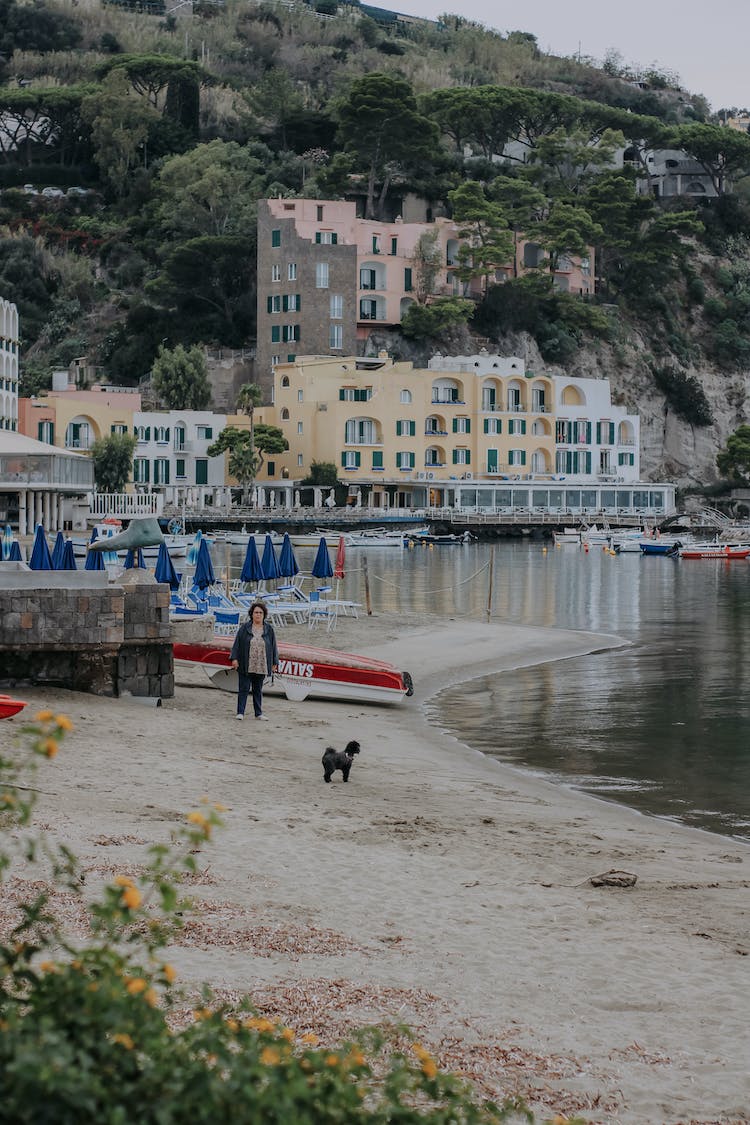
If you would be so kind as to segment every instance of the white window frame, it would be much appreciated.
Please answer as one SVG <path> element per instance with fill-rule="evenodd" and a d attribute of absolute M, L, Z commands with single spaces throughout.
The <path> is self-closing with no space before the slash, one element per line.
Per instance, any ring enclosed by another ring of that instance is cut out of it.
<path fill-rule="evenodd" d="M 281 266 L 278 264 L 273 264 L 271 268 L 271 283 L 281 282 Z"/>
<path fill-rule="evenodd" d="M 330 319 L 343 319 L 343 295 L 337 294 L 330 294 Z"/>
<path fill-rule="evenodd" d="M 315 287 L 318 289 L 328 289 L 330 272 L 328 262 L 317 262 L 315 266 Z"/>
<path fill-rule="evenodd" d="M 329 347 L 334 350 L 343 350 L 343 325 L 332 323 L 329 326 Z"/>
<path fill-rule="evenodd" d="M 287 278 L 289 281 L 293 281 L 297 280 L 297 266 L 296 262 L 289 262 L 287 269 Z"/>

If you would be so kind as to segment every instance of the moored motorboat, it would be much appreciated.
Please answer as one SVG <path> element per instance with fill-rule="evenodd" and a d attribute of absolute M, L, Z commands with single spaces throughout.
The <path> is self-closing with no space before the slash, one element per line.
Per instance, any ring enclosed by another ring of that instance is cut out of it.
<path fill-rule="evenodd" d="M 679 549 L 679 556 L 683 559 L 696 559 L 745 560 L 750 556 L 750 545 L 744 544 L 714 543 L 695 544 Z"/>
<path fill-rule="evenodd" d="M 292 701 L 301 701 L 309 697 L 381 703 L 399 702 L 413 690 L 410 676 L 389 663 L 361 656 L 308 646 L 279 642 L 279 671 L 275 678 L 264 687 L 265 692 L 284 694 Z M 174 661 L 203 665 L 214 685 L 223 690 L 236 693 L 238 689 L 237 671 L 231 667 L 230 657 L 232 638 L 217 638 L 211 642 L 174 642 Z"/>

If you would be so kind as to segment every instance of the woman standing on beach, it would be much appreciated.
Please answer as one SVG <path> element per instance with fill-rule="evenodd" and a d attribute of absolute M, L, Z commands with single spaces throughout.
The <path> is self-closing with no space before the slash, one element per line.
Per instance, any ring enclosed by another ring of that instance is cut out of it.
<path fill-rule="evenodd" d="M 255 602 L 250 608 L 248 619 L 238 630 L 231 652 L 231 664 L 238 672 L 239 684 L 236 719 L 243 719 L 248 696 L 251 690 L 256 719 L 263 720 L 267 718 L 262 712 L 262 688 L 265 677 L 276 672 L 279 660 L 275 631 L 267 620 L 268 611 L 264 602 Z"/>

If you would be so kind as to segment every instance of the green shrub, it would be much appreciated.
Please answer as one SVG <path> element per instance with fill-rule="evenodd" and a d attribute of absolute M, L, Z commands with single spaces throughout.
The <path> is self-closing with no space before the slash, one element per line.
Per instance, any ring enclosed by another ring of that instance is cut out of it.
<path fill-rule="evenodd" d="M 674 411 L 688 423 L 701 427 L 711 425 L 714 420 L 709 403 L 702 386 L 696 377 L 687 375 L 681 371 L 666 367 L 652 367 L 652 372 L 657 385 Z"/>
<path fill-rule="evenodd" d="M 34 803 L 33 769 L 55 756 L 71 724 L 67 717 L 42 710 L 10 749 L 0 750 L 0 827 L 5 835 L 0 853 L 0 879 L 15 873 L 15 864 L 45 861 L 50 883 L 29 882 L 29 898 L 18 901 L 19 920 L 0 942 L 0 1104 L 6 1125 L 52 1122 L 56 1125 L 208 1125 L 230 1121 L 239 1125 L 380 1125 L 385 1122 L 480 1125 L 532 1116 L 521 1103 L 476 1103 L 466 1083 L 440 1071 L 428 1049 L 400 1038 L 396 1045 L 375 1029 L 357 1034 L 335 1048 L 321 1047 L 314 1033 L 300 1034 L 251 1011 L 247 1004 L 235 1009 L 214 1002 L 207 988 L 187 1027 L 173 1018 L 184 999 L 175 988 L 175 972 L 162 955 L 190 906 L 177 893 L 182 874 L 197 871 L 196 855 L 220 823 L 220 807 L 207 805 L 189 814 L 169 845 L 151 846 L 149 864 L 139 876 L 117 875 L 94 903 L 84 904 L 79 861 L 63 846 L 57 848 L 29 831 Z M 71 896 L 88 922 L 89 938 L 72 941 L 55 918 L 55 894 Z"/>

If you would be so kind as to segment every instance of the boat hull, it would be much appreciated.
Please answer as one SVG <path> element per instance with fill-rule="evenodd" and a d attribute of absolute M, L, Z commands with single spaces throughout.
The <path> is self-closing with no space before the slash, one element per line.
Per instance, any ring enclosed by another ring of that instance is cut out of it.
<path fill-rule="evenodd" d="M 387 662 L 310 646 L 286 644 L 282 642 L 279 646 L 279 671 L 272 682 L 267 682 L 264 691 L 277 694 L 285 694 L 291 701 L 302 701 L 308 697 L 378 703 L 395 703 L 412 694 L 411 677 Z M 238 689 L 238 677 L 230 662 L 232 640 L 219 638 L 214 643 L 174 643 L 174 657 L 176 661 L 203 665 L 214 685 L 225 691 L 236 693 Z"/>
<path fill-rule="evenodd" d="M 10 718 L 14 716 L 24 709 L 28 704 L 24 701 L 17 700 L 7 695 L 0 695 L 0 719 Z"/>
<path fill-rule="evenodd" d="M 695 547 L 681 549 L 679 553 L 680 558 L 687 559 L 745 560 L 750 556 L 750 547 L 720 547 L 705 548 Z"/>

